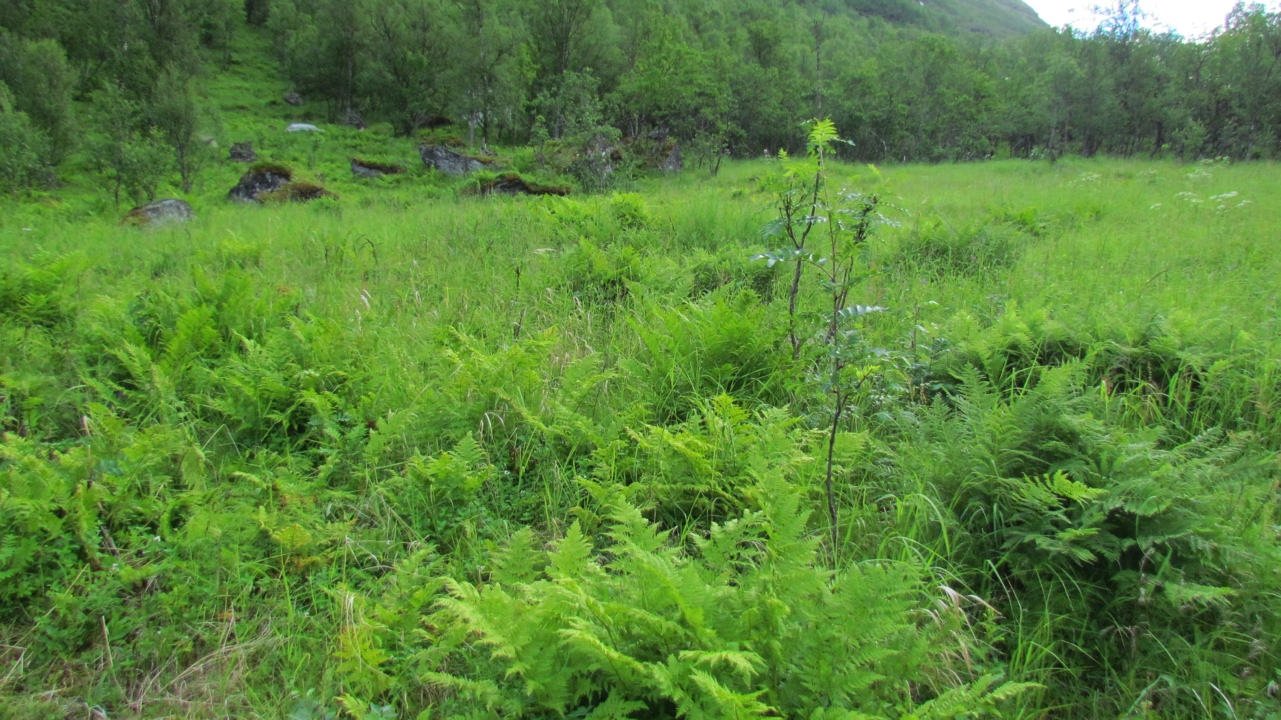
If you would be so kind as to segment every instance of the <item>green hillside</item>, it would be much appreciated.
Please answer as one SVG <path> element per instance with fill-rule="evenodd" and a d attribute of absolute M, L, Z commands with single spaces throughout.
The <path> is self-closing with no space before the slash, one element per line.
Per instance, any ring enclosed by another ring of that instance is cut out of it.
<path fill-rule="evenodd" d="M 1281 73 L 1271 72 L 1281 16 L 1256 6 L 1203 44 L 1136 31 L 1083 36 L 1047 29 L 1013 0 L 0 0 L 0 720 L 1278 720 L 1281 707 L 1281 204 L 1274 202 L 1281 155 Z"/>
<path fill-rule="evenodd" d="M 1001 37 L 1023 34 L 1048 27 L 1031 7 L 1021 0 L 926 0 L 926 6 L 935 6 L 950 19 L 958 30 Z"/>
<path fill-rule="evenodd" d="M 999 38 L 1016 36 L 1047 27 L 1034 10 L 1021 0 L 848 0 L 844 7 L 865 16 L 882 18 L 896 24 L 913 25 L 944 32 L 977 34 Z"/>

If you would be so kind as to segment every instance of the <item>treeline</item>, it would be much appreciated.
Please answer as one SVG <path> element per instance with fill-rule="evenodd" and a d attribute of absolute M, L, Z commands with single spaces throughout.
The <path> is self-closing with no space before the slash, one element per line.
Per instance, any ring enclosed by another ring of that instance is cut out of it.
<path fill-rule="evenodd" d="M 0 191 L 56 182 L 57 167 L 74 152 L 85 149 L 89 165 L 101 175 L 116 197 L 151 198 L 165 173 L 177 174 L 179 184 L 187 191 L 204 156 L 197 136 L 205 122 L 193 84 L 211 62 L 230 63 L 231 38 L 244 24 L 243 0 L 7 0 L 0 4 Z"/>
<path fill-rule="evenodd" d="M 1001 156 L 1056 158 L 1064 153 L 1268 158 L 1281 152 L 1281 16 L 1258 5 L 1239 5 L 1211 38 L 1196 42 L 1143 29 L 1136 0 L 1122 0 L 1096 31 L 1040 30 L 1001 40 L 946 25 L 947 19 L 918 3 L 889 0 L 543 0 L 536 3 L 519 0 L 11 0 L 0 6 L 0 183 L 11 188 L 52 181 L 59 163 L 85 145 L 117 194 L 147 196 L 157 167 L 176 172 L 188 186 L 201 158 L 195 138 L 202 121 L 192 83 L 202 72 L 235 62 L 233 37 L 250 25 L 272 36 L 284 72 L 297 90 L 339 122 L 387 122 L 400 136 L 446 122 L 464 127 L 471 142 L 521 144 L 555 138 L 598 142 L 651 135 L 672 136 L 697 153 L 748 156 L 801 145 L 803 119 L 829 115 L 854 144 L 841 152 L 864 161 L 949 161 Z"/>
<path fill-rule="evenodd" d="M 1120 2 L 1093 33 L 1045 29 L 1002 41 L 965 32 L 943 33 L 918 4 L 810 2 L 787 0 L 549 0 L 535 4 L 513 0 L 378 0 L 253 0 L 257 18 L 277 38 L 281 61 L 300 91 L 328 102 L 334 119 L 361 114 L 390 121 L 403 134 L 440 115 L 469 123 L 482 138 L 524 143 L 543 126 L 553 138 L 599 121 L 629 137 L 667 131 L 686 141 L 710 142 L 743 156 L 801 144 L 801 120 L 829 115 L 856 144 L 848 152 L 862 160 L 936 161 L 974 159 L 1005 153 L 1015 156 L 1087 154 L 1269 157 L 1281 150 L 1281 16 L 1258 5 L 1237 7 L 1214 36 L 1200 43 L 1142 28 L 1142 11 L 1134 0 Z"/>

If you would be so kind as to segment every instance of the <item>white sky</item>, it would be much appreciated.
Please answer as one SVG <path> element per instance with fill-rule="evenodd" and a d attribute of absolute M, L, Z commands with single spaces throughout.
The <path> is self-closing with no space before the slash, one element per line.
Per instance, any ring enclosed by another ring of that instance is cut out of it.
<path fill-rule="evenodd" d="M 1199 36 L 1222 24 L 1223 20 L 1236 4 L 1236 0 L 1140 0 L 1140 7 L 1151 16 L 1148 24 L 1161 29 L 1172 29 L 1187 37 Z M 1089 9 L 1096 5 L 1115 6 L 1115 0 L 1025 0 L 1049 24 L 1056 27 L 1067 25 L 1089 30 L 1097 26 L 1097 22 Z M 1265 4 L 1275 8 L 1277 1 L 1271 0 Z"/>

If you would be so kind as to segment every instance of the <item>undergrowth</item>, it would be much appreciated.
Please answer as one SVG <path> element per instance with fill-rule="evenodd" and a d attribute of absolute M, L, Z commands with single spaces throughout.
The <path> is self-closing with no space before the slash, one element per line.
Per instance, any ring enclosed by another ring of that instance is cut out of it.
<path fill-rule="evenodd" d="M 408 195 L 417 178 L 343 186 L 340 200 L 263 206 L 199 205 L 190 225 L 141 231 L 46 204 L 12 204 L 0 227 L 0 717 L 981 717 L 1273 717 L 1278 710 L 1277 555 L 1278 344 L 1274 249 L 1261 240 L 1277 218 L 1264 204 L 1217 209 L 1171 203 L 1180 191 L 1264 193 L 1276 172 L 1265 166 L 1216 167 L 1210 179 L 1161 163 L 1079 184 L 1083 160 L 1056 164 L 829 170 L 850 192 L 879 192 L 888 224 L 861 237 L 852 301 L 883 312 L 838 314 L 850 343 L 832 375 L 833 286 L 807 265 L 790 313 L 794 264 L 751 261 L 766 252 L 772 199 L 756 192 L 776 164 L 728 162 L 714 180 L 676 176 L 612 195 L 514 198 Z M 836 524 L 825 497 L 830 456 Z"/>

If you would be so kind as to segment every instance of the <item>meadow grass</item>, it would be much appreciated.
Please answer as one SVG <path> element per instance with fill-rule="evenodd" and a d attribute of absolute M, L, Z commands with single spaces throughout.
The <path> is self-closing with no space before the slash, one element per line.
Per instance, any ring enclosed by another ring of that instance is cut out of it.
<path fill-rule="evenodd" d="M 774 169 L 769 161 L 727 163 L 720 173 L 634 179 L 624 193 L 556 198 L 475 198 L 420 170 L 403 179 L 360 181 L 344 172 L 348 153 L 411 164 L 412 143 L 330 127 L 322 138 L 273 135 L 260 120 L 260 153 L 298 166 L 341 196 L 307 205 L 239 206 L 222 199 L 241 168 L 220 162 L 191 196 L 197 220 L 154 230 L 120 226 L 118 211 L 73 185 L 56 200 L 7 204 L 0 216 L 0 404 L 6 436 L 0 469 L 4 530 L 0 642 L 10 667 L 0 679 L 6 717 L 244 717 L 327 717 L 326 712 L 450 713 L 477 699 L 443 675 L 489 676 L 479 656 L 421 637 L 468 614 L 433 615 L 444 582 L 500 583 L 495 549 L 529 526 L 539 547 L 564 538 L 572 522 L 605 541 L 616 488 L 685 547 L 744 510 L 773 512 L 765 477 L 779 472 L 815 510 L 827 403 L 808 355 L 794 362 L 786 343 L 784 274 L 753 260 L 774 207 L 756 180 Z M 1275 165 L 1071 160 L 837 169 L 850 187 L 882 193 L 891 225 L 874 236 L 868 258 L 876 272 L 851 298 L 888 308 L 861 327 L 881 355 L 839 438 L 842 548 L 823 546 L 821 566 L 901 565 L 921 581 L 907 588 L 947 634 L 933 660 L 889 637 L 876 641 L 921 664 L 879 665 L 888 716 L 991 674 L 1036 685 L 990 702 L 1012 717 L 1264 717 L 1275 710 L 1277 582 L 1274 571 L 1279 389 L 1278 252 Z M 811 278 L 803 285 L 802 318 L 822 312 L 823 289 Z M 806 532 L 823 537 L 825 513 L 812 513 Z"/>

